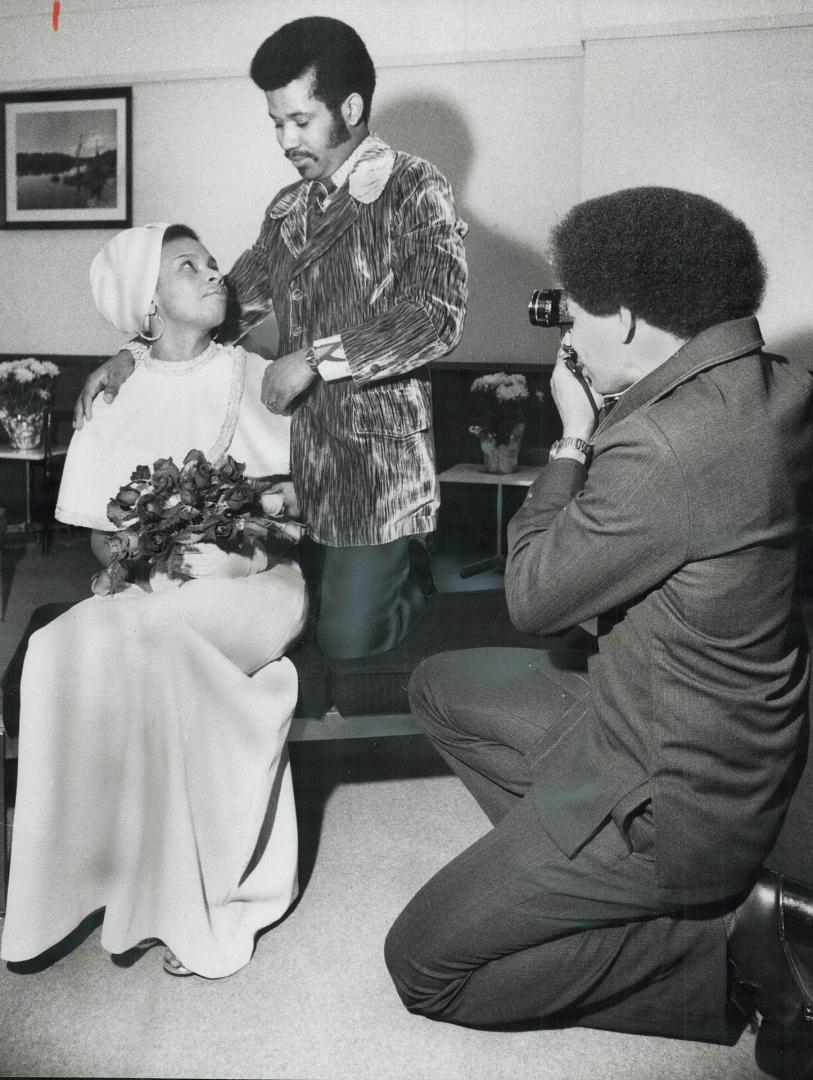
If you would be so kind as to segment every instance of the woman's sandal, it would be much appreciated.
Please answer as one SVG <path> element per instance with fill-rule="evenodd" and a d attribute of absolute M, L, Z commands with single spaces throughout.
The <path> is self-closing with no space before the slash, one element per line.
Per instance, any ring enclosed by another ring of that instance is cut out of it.
<path fill-rule="evenodd" d="M 182 965 L 178 958 L 171 949 L 167 948 L 164 953 L 163 960 L 163 967 L 164 971 L 171 975 L 178 977 L 185 977 L 194 975 L 196 973 Z"/>

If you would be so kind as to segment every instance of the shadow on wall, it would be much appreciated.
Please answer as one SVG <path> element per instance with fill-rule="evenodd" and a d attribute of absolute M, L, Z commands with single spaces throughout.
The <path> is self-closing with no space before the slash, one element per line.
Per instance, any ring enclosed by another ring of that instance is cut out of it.
<path fill-rule="evenodd" d="M 809 371 L 813 372 L 813 327 L 807 327 L 787 335 L 772 335 L 763 324 L 763 334 L 766 338 L 766 350 L 798 359 Z M 761 313 L 757 312 L 758 319 Z"/>
<path fill-rule="evenodd" d="M 526 309 L 532 290 L 553 285 L 552 269 L 541 252 L 502 234 L 477 217 L 467 202 L 467 187 L 475 156 L 475 144 L 464 116 L 450 101 L 429 95 L 414 95 L 397 100 L 374 114 L 372 126 L 390 145 L 430 161 L 451 181 L 459 216 L 470 226 L 465 240 L 470 280 L 470 297 L 463 339 L 453 358 L 463 361 L 488 361 L 509 365 L 514 361 L 554 361 L 559 337 L 530 326 Z M 510 190 L 496 184 L 492 196 L 496 203 L 510 197 Z M 510 177 L 511 168 L 507 162 L 495 162 L 494 174 Z M 539 235 L 540 247 L 545 235 Z"/>

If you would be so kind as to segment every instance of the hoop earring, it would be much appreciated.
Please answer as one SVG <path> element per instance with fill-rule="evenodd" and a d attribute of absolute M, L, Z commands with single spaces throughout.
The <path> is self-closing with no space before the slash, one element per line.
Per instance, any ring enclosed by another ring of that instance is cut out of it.
<path fill-rule="evenodd" d="M 144 340 L 151 343 L 160 339 L 165 330 L 165 324 L 153 301 L 152 310 L 146 316 L 147 323 L 152 318 L 158 319 L 161 324 L 161 328 L 157 335 L 151 336 L 142 330 L 139 335 Z"/>

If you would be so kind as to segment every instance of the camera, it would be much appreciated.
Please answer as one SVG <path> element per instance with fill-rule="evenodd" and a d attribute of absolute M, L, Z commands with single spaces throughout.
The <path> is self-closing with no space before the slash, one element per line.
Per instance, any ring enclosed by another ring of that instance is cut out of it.
<path fill-rule="evenodd" d="M 562 289 L 546 289 L 533 291 L 528 307 L 529 318 L 532 325 L 547 328 L 556 327 L 569 328 L 572 324 L 573 320 L 568 311 L 566 295 Z"/>
<path fill-rule="evenodd" d="M 599 418 L 599 410 L 592 392 L 589 380 L 585 375 L 577 354 L 570 344 L 568 333 L 573 324 L 573 318 L 568 310 L 566 295 L 562 289 L 548 289 L 533 291 L 528 307 L 531 325 L 547 328 L 559 327 L 563 340 L 560 350 L 565 365 L 578 381 L 586 394 L 596 420 Z"/>
<path fill-rule="evenodd" d="M 547 328 L 559 327 L 563 337 L 573 324 L 573 319 L 568 310 L 566 295 L 562 289 L 547 289 L 533 291 L 528 307 L 530 321 L 532 325 Z M 561 346 L 566 356 L 565 363 L 572 373 L 577 374 L 580 366 L 575 352 L 568 343 Z"/>
<path fill-rule="evenodd" d="M 589 379 L 585 374 L 576 352 L 570 344 L 569 331 L 573 324 L 573 317 L 568 310 L 566 295 L 562 289 L 548 289 L 533 291 L 528 307 L 531 325 L 547 328 L 559 327 L 563 340 L 559 350 L 565 365 L 580 384 L 589 402 L 597 422 L 600 412 L 591 388 Z"/>

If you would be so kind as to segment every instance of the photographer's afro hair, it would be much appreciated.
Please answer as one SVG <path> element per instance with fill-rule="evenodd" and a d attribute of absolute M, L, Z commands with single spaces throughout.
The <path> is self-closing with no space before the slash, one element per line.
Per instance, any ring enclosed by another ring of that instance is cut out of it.
<path fill-rule="evenodd" d="M 672 188 L 651 186 L 626 189 L 577 204 L 552 231 L 552 261 L 562 287 L 584 309 L 594 315 L 611 315 L 623 306 L 652 325 L 686 339 L 709 327 L 730 319 L 752 315 L 760 306 L 765 284 L 765 269 L 754 239 L 747 227 L 720 204 L 700 195 Z"/>

